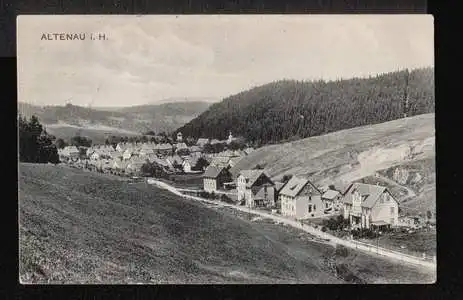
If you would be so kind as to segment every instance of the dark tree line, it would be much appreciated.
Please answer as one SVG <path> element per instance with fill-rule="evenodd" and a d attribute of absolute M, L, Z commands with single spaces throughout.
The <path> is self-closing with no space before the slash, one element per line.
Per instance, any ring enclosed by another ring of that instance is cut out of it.
<path fill-rule="evenodd" d="M 59 158 L 56 146 L 52 142 L 56 139 L 51 135 L 49 135 L 38 120 L 37 116 L 32 116 L 29 121 L 24 117 L 20 115 L 18 119 L 19 143 L 19 158 L 21 162 L 44 163 L 59 163 Z"/>
<path fill-rule="evenodd" d="M 70 144 L 77 147 L 91 147 L 92 143 L 92 140 L 86 137 L 85 137 L 78 135 L 71 138 Z"/>
<path fill-rule="evenodd" d="M 287 80 L 270 83 L 229 97 L 213 105 L 201 115 L 177 130 L 182 132 L 185 136 L 225 139 L 230 131 L 257 145 L 288 141 L 318 135 L 349 128 L 385 122 L 408 116 L 434 112 L 434 68 L 425 68 L 411 71 L 407 70 L 388 73 L 368 78 L 357 78 L 327 82 L 323 81 L 308 82 Z"/>

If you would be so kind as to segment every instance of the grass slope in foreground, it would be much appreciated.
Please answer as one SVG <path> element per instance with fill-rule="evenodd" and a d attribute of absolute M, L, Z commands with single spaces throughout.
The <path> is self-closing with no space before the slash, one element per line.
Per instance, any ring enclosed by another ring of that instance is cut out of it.
<path fill-rule="evenodd" d="M 332 247 L 307 241 L 298 237 L 297 232 L 282 226 L 250 223 L 229 213 L 215 211 L 199 203 L 182 199 L 165 191 L 143 184 L 132 185 L 115 177 L 49 165 L 20 164 L 20 274 L 22 283 L 299 283 L 340 283 L 348 281 L 361 282 L 432 282 L 436 276 L 416 268 L 349 251 L 349 256 L 337 258 L 343 273 L 348 275 L 345 279 L 337 278 L 323 262 L 325 257 L 333 257 L 334 251 Z"/>

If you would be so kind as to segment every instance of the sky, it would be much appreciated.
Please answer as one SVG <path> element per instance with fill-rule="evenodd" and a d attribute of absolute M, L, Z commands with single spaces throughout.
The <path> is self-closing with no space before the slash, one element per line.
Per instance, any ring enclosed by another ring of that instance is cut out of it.
<path fill-rule="evenodd" d="M 201 15 L 97 16 L 93 15 L 69 16 L 48 15 L 34 16 L 18 16 L 17 33 L 18 88 L 19 101 L 39 105 L 63 105 L 68 102 L 76 105 L 96 107 L 116 107 L 155 103 L 175 98 L 216 101 L 256 86 L 283 79 L 310 80 L 361 77 L 408 68 L 434 66 L 434 28 L 432 15 Z M 85 40 L 42 40 L 43 33 L 85 33 Z M 103 33 L 106 40 L 91 40 L 90 33 Z"/>

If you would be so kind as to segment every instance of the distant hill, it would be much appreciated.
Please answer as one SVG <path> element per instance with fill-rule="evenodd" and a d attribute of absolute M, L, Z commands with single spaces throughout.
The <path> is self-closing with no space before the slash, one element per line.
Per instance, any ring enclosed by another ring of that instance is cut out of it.
<path fill-rule="evenodd" d="M 378 171 L 388 178 L 394 179 L 390 172 L 395 171 L 396 167 L 413 170 L 420 173 L 420 184 L 412 184 L 405 182 L 406 186 L 415 190 L 417 198 L 407 200 L 415 207 L 423 210 L 435 208 L 435 164 L 431 163 L 435 160 L 435 137 L 434 114 L 424 114 L 418 116 L 410 117 L 374 125 L 353 128 L 323 135 L 286 143 L 261 147 L 242 159 L 231 170 L 232 174 L 236 176 L 240 170 L 253 168 L 257 165 L 262 166 L 273 179 L 279 180 L 285 175 L 302 175 L 307 176 L 316 184 L 320 186 L 333 184 L 340 189 L 345 188 L 349 183 L 373 176 Z"/>
<path fill-rule="evenodd" d="M 411 116 L 434 112 L 434 68 L 423 68 L 410 71 L 406 70 L 388 73 L 368 78 L 357 78 L 327 82 L 323 81 L 308 82 L 288 80 L 277 81 L 236 94 L 210 106 L 206 111 L 177 130 L 188 136 L 224 139 L 231 130 L 235 136 L 242 136 L 258 145 L 262 145 L 294 140 L 360 126 L 380 123 L 402 118 L 405 111 Z"/>
<path fill-rule="evenodd" d="M 186 123 L 207 109 L 210 103 L 206 102 L 193 101 L 185 102 L 166 103 L 157 105 L 144 105 L 106 110 L 99 108 L 87 108 L 69 104 L 65 106 L 46 106 L 42 107 L 24 103 L 18 103 L 18 112 L 28 117 L 35 114 L 44 125 L 48 131 L 58 137 L 67 138 L 73 135 L 80 129 L 82 134 L 91 137 L 104 140 L 104 133 L 108 132 L 117 135 L 134 135 L 151 130 L 155 132 L 159 132 L 163 131 L 168 132 L 172 131 Z"/>

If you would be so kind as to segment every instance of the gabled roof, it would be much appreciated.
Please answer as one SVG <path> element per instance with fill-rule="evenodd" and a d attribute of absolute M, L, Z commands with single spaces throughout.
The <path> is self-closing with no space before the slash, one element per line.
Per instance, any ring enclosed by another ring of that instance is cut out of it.
<path fill-rule="evenodd" d="M 183 159 L 179 156 L 178 155 L 174 155 L 174 156 L 167 157 L 166 160 L 167 160 L 172 164 L 174 163 L 181 164 L 183 163 Z"/>
<path fill-rule="evenodd" d="M 284 195 L 292 197 L 296 197 L 302 190 L 307 184 L 311 184 L 318 192 L 318 189 L 306 178 L 299 176 L 292 176 L 292 177 L 283 187 L 280 192 L 281 195 Z"/>
<path fill-rule="evenodd" d="M 189 148 L 190 152 L 201 152 L 201 148 L 197 146 L 192 146 Z"/>
<path fill-rule="evenodd" d="M 188 148 L 186 144 L 187 143 L 182 142 L 181 143 L 177 143 L 176 146 L 177 149 L 186 149 Z"/>
<path fill-rule="evenodd" d="M 264 175 L 268 177 L 263 170 L 241 170 L 239 176 L 243 176 L 246 180 L 246 187 L 252 187 L 257 180 L 261 175 Z"/>
<path fill-rule="evenodd" d="M 327 199 L 333 200 L 333 199 L 339 195 L 341 194 L 337 191 L 333 190 L 327 190 L 322 196 L 322 198 Z"/>
<path fill-rule="evenodd" d="M 275 189 L 277 192 L 281 192 L 280 191 L 284 186 L 286 183 L 282 182 L 275 182 Z"/>
<path fill-rule="evenodd" d="M 383 186 L 375 185 L 360 183 L 353 183 L 347 190 L 342 201 L 347 204 L 352 204 L 352 195 L 355 190 L 362 196 L 362 207 L 368 208 L 372 208 L 375 204 L 379 198 L 382 193 L 388 189 Z"/>
<path fill-rule="evenodd" d="M 66 150 L 68 153 L 73 152 L 79 152 L 78 148 L 75 146 L 68 146 L 63 149 Z"/>
<path fill-rule="evenodd" d="M 223 167 L 209 166 L 208 166 L 205 171 L 203 175 L 203 177 L 208 178 L 217 178 L 218 176 L 224 169 Z"/>
<path fill-rule="evenodd" d="M 157 164 L 164 167 L 168 167 L 169 165 L 167 161 L 166 160 L 155 157 L 151 157 L 149 158 L 150 162 Z"/>

